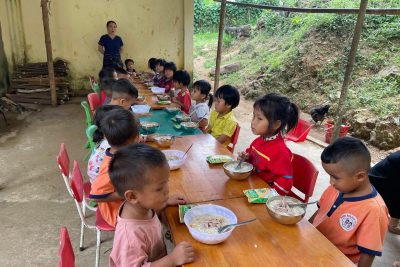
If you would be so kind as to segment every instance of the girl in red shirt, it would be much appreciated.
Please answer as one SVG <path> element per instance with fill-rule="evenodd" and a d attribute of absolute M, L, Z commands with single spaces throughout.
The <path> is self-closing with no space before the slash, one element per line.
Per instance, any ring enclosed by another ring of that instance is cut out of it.
<path fill-rule="evenodd" d="M 178 105 L 185 114 L 189 114 L 189 112 L 191 105 L 191 98 L 188 86 L 190 83 L 190 76 L 188 72 L 184 70 L 179 70 L 174 73 L 173 78 L 174 86 L 176 90 L 180 90 L 176 97 L 172 99 L 172 102 Z"/>
<path fill-rule="evenodd" d="M 283 135 L 296 126 L 299 116 L 299 111 L 297 106 L 286 97 L 275 93 L 270 93 L 257 100 L 254 104 L 253 109 L 253 118 L 251 124 L 252 132 L 256 135 L 260 135 L 251 144 L 249 148 L 244 152 L 239 152 L 239 159 L 245 157 L 248 162 L 252 163 L 257 174 L 281 195 L 287 195 L 290 191 L 293 185 L 292 156 L 291 152 L 284 142 Z"/>

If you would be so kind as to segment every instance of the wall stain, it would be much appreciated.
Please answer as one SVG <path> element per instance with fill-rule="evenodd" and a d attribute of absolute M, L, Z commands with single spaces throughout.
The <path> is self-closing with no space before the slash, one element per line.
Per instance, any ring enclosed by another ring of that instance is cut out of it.
<path fill-rule="evenodd" d="M 78 55 L 78 54 L 75 50 L 73 54 L 76 58 Z"/>
<path fill-rule="evenodd" d="M 175 26 L 178 22 L 179 21 L 179 17 L 177 16 L 176 15 L 174 24 Z"/>
<path fill-rule="evenodd" d="M 75 4 L 74 6 L 76 9 L 80 9 L 80 8 L 79 4 Z"/>
<path fill-rule="evenodd" d="M 154 34 L 154 28 L 151 32 L 152 37 Z"/>

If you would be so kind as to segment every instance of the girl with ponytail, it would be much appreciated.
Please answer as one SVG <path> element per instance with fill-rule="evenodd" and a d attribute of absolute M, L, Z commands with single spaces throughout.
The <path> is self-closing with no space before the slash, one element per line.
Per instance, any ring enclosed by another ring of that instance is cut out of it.
<path fill-rule="evenodd" d="M 199 122 L 199 128 L 204 132 L 205 132 L 208 122 L 210 111 L 213 101 L 213 97 L 211 93 L 210 94 L 211 87 L 210 83 L 204 80 L 197 80 L 193 85 L 193 89 L 191 94 L 193 99 L 196 103 L 190 107 L 189 113 L 191 117 L 191 120 L 195 122 Z"/>
<path fill-rule="evenodd" d="M 253 108 L 253 118 L 251 124 L 252 132 L 256 135 L 260 135 L 251 144 L 249 148 L 244 152 L 239 152 L 239 159 L 246 157 L 246 161 L 252 163 L 257 174 L 281 195 L 287 195 L 290 191 L 293 184 L 293 174 L 291 161 L 292 159 L 292 153 L 286 145 L 283 138 L 286 133 L 296 126 L 299 118 L 299 110 L 295 104 L 290 101 L 287 97 L 274 93 L 270 93 L 255 101 Z"/>

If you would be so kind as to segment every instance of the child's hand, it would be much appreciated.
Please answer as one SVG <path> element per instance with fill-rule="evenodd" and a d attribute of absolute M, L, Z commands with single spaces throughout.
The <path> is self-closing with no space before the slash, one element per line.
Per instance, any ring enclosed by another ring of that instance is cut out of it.
<path fill-rule="evenodd" d="M 246 158 L 245 159 L 249 156 L 248 155 L 247 153 L 243 151 L 244 152 L 240 152 L 239 151 L 237 160 L 241 160 L 242 158 Z"/>
<path fill-rule="evenodd" d="M 179 266 L 186 263 L 192 262 L 194 261 L 194 257 L 195 255 L 194 250 L 190 243 L 186 241 L 183 241 L 176 246 L 170 255 L 172 261 L 174 265 L 175 266 Z"/>
<path fill-rule="evenodd" d="M 174 195 L 170 196 L 167 202 L 167 205 L 170 206 L 175 206 L 187 203 L 187 199 L 184 196 L 180 195 L 176 194 L 178 195 Z"/>

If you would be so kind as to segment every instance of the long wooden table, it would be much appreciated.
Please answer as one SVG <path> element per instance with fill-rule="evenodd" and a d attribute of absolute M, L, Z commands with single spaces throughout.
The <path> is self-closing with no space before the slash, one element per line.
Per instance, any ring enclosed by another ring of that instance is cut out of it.
<path fill-rule="evenodd" d="M 170 105 L 163 105 L 157 104 L 158 100 L 157 96 L 153 94 L 147 86 L 138 78 L 134 78 L 133 81 L 133 83 L 138 90 L 140 95 L 145 97 L 145 102 L 153 109 L 164 109 L 169 106 L 172 106 Z"/>
<path fill-rule="evenodd" d="M 193 146 L 184 165 L 180 170 L 171 171 L 170 180 L 170 193 L 180 193 L 185 195 L 191 203 L 203 202 L 215 204 L 227 207 L 235 213 L 239 221 L 256 218 L 256 222 L 245 226 L 237 227 L 229 238 L 221 244 L 213 245 L 205 245 L 193 239 L 185 225 L 179 222 L 178 207 L 169 207 L 166 211 L 167 218 L 173 237 L 174 242 L 178 243 L 185 240 L 191 242 L 196 251 L 196 260 L 192 263 L 184 266 L 325 266 L 353 266 L 355 265 L 305 219 L 295 225 L 289 226 L 279 224 L 270 217 L 266 210 L 265 204 L 249 204 L 243 194 L 243 189 L 267 187 L 266 183 L 253 174 L 248 180 L 240 181 L 235 181 L 228 178 L 224 173 L 221 165 L 209 165 L 206 161 L 206 156 L 216 154 L 232 155 L 228 150 L 209 135 L 197 135 L 178 138 L 170 149 L 186 150 L 193 142 Z"/>

